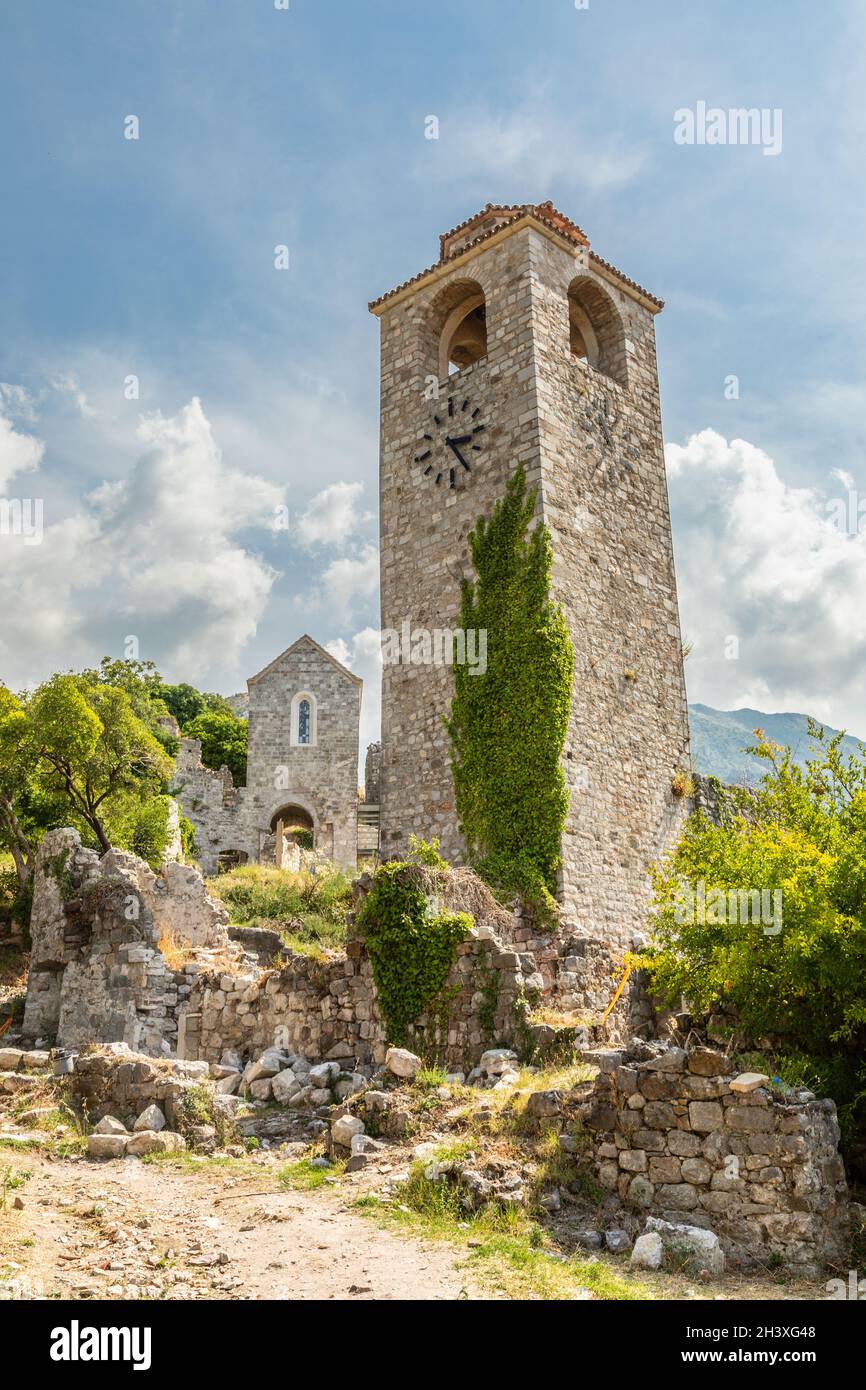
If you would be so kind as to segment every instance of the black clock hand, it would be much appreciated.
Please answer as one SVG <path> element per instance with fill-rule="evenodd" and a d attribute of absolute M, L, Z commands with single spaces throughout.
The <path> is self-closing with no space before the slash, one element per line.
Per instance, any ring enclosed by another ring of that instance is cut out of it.
<path fill-rule="evenodd" d="M 446 444 L 450 446 L 465 444 L 471 442 L 472 437 L 471 433 L 466 435 L 457 437 L 446 437 Z"/>
<path fill-rule="evenodd" d="M 469 466 L 466 462 L 457 446 L 457 441 L 447 438 L 445 442 L 455 455 L 458 460 L 465 469 L 469 472 Z"/>

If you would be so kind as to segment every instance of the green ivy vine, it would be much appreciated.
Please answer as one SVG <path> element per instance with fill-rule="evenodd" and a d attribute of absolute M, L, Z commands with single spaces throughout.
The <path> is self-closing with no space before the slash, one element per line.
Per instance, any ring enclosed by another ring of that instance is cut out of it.
<path fill-rule="evenodd" d="M 447 978 L 457 956 L 457 945 L 467 936 L 473 924 L 471 915 L 442 911 L 439 900 L 448 869 L 409 861 L 384 863 L 376 870 L 371 889 L 360 905 L 355 922 L 365 940 L 389 1043 L 405 1047 L 411 1027 L 424 1012 L 431 1013 L 440 1032 L 447 1024 L 437 1003 L 448 1009 Z"/>
<path fill-rule="evenodd" d="M 476 580 L 462 583 L 461 627 L 487 631 L 487 668 L 482 675 L 466 664 L 455 664 L 455 692 L 446 726 L 451 740 L 451 761 L 458 816 L 473 866 L 496 890 L 521 897 L 541 923 L 555 918 L 554 893 L 568 799 L 561 760 L 567 730 L 573 674 L 573 651 L 563 610 L 551 599 L 551 540 L 546 525 L 533 526 L 537 492 L 528 492 L 521 464 L 489 518 L 481 516 L 468 539 Z"/>

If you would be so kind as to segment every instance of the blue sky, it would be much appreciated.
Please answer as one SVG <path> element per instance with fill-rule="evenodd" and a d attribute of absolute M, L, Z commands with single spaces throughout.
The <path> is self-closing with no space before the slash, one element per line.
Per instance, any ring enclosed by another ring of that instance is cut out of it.
<path fill-rule="evenodd" d="M 0 484 L 7 496 L 44 498 L 43 544 L 0 535 L 0 674 L 12 687 L 123 649 L 130 634 L 168 676 L 231 692 L 305 629 L 353 663 L 370 685 L 365 731 L 374 733 L 378 337 L 366 301 L 436 260 L 439 235 L 488 202 L 553 201 L 583 227 L 597 251 L 668 302 L 657 324 L 676 549 L 690 697 L 714 705 L 806 710 L 866 734 L 866 540 L 856 524 L 843 533 L 828 520 L 834 504 L 866 494 L 864 108 L 866 10 L 857 2 L 642 0 L 477 0 L 428 6 L 390 0 L 293 0 L 287 12 L 268 0 L 89 0 L 87 6 L 7 4 L 0 18 L 0 110 L 4 140 L 0 389 Z M 770 158 L 757 147 L 676 145 L 673 112 L 697 103 L 782 109 L 782 152 Z M 274 269 L 276 244 L 289 246 L 290 270 Z M 124 139 L 126 116 L 138 116 L 140 139 Z M 438 116 L 439 140 L 425 140 L 425 117 Z M 273 529 L 274 508 L 286 504 L 289 528 Z M 739 400 L 725 398 L 728 376 L 739 377 Z M 140 397 L 127 400 L 123 382 L 135 374 Z"/>

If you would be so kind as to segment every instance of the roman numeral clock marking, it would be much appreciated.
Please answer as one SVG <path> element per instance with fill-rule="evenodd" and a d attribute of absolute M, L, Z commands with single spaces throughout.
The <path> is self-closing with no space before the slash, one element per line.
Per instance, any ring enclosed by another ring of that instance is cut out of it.
<path fill-rule="evenodd" d="M 431 425 L 419 438 L 419 450 L 414 456 L 414 462 L 422 467 L 422 476 L 440 486 L 447 478 L 448 489 L 456 489 L 457 478 L 472 471 L 472 454 L 482 453 L 481 437 L 487 426 L 478 418 L 482 413 L 482 406 L 471 407 L 470 399 L 452 395 L 447 399 L 447 408 L 440 408 L 432 417 Z"/>

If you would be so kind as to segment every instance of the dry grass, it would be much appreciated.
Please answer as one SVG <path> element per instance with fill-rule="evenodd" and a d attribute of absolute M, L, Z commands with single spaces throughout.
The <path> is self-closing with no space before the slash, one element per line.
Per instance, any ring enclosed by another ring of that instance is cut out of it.
<path fill-rule="evenodd" d="M 447 877 L 443 893 L 445 909 L 451 913 L 464 912 L 470 914 L 477 924 L 482 923 L 500 931 L 510 931 L 514 924 L 512 913 L 498 901 L 489 886 L 468 867 L 453 867 Z"/>
<path fill-rule="evenodd" d="M 189 943 L 179 938 L 176 933 L 170 930 L 164 930 L 160 936 L 159 949 L 164 957 L 168 968 L 172 971 L 180 971 L 192 959 L 194 952 Z"/>
<path fill-rule="evenodd" d="M 528 1019 L 529 1025 L 542 1024 L 558 1028 L 572 1028 L 592 1026 L 598 1022 L 598 1015 L 584 1012 L 575 1012 L 559 1011 L 549 1007 L 541 1007 L 532 1011 Z"/>

